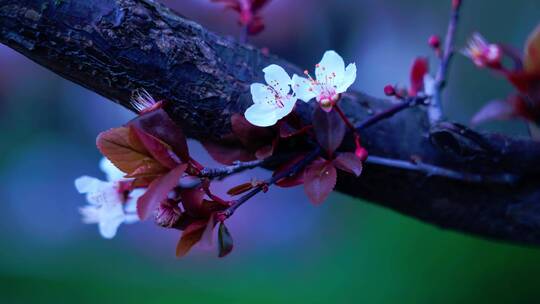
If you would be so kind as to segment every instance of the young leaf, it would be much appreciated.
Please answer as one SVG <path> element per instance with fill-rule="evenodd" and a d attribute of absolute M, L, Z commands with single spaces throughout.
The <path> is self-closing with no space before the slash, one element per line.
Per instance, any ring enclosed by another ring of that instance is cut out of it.
<path fill-rule="evenodd" d="M 170 146 L 162 141 L 147 133 L 132 124 L 131 130 L 137 137 L 147 150 L 153 157 L 156 160 L 165 167 L 169 169 L 175 168 L 179 163 L 179 159 L 176 160 L 173 158 L 174 154 L 171 150 Z"/>
<path fill-rule="evenodd" d="M 485 122 L 495 120 L 506 120 L 514 118 L 518 116 L 519 114 L 518 102 L 513 102 L 512 99 L 521 99 L 517 96 L 509 97 L 509 100 L 498 100 L 490 101 L 479 110 L 474 116 L 471 121 L 471 125 L 478 125 Z"/>
<path fill-rule="evenodd" d="M 325 201 L 336 185 L 337 175 L 336 169 L 331 161 L 323 160 L 320 159 L 313 162 L 306 170 L 304 174 L 304 188 L 305 192 L 312 203 L 318 205 Z"/>
<path fill-rule="evenodd" d="M 313 125 L 317 141 L 325 150 L 331 156 L 337 148 L 341 145 L 346 132 L 346 126 L 337 112 L 335 111 L 326 112 L 320 107 L 316 107 L 313 114 Z"/>
<path fill-rule="evenodd" d="M 285 188 L 292 187 L 300 185 L 304 183 L 304 175 L 302 170 L 296 174 L 292 176 L 283 178 L 275 182 L 277 186 Z M 296 164 L 305 157 L 305 154 L 301 154 L 291 159 L 287 162 L 281 165 L 274 171 L 273 176 L 279 175 L 283 172 L 290 170 L 292 166 Z"/>
<path fill-rule="evenodd" d="M 255 126 L 248 121 L 243 115 L 237 114 L 233 114 L 231 117 L 231 127 L 234 133 L 243 146 L 251 150 L 255 150 L 263 146 L 272 142 L 273 134 L 272 130 L 269 128 L 264 128 Z"/>
<path fill-rule="evenodd" d="M 416 58 L 411 69 L 410 76 L 410 81 L 409 96 L 417 96 L 419 92 L 421 92 L 424 88 L 424 77 L 429 71 L 429 63 L 427 59 L 428 58 L 420 57 Z"/>
<path fill-rule="evenodd" d="M 213 234 L 214 229 L 217 223 L 216 217 L 216 213 L 212 213 L 209 218 L 206 226 L 204 231 L 203 232 L 200 243 L 204 248 L 212 248 L 214 243 Z"/>
<path fill-rule="evenodd" d="M 219 228 L 218 232 L 219 250 L 219 258 L 224 257 L 228 255 L 233 249 L 233 241 L 232 237 L 227 228 L 223 222 L 221 222 Z"/>
<path fill-rule="evenodd" d="M 201 143 L 206 150 L 213 159 L 221 164 L 226 165 L 232 165 L 235 161 L 239 161 L 243 162 L 255 160 L 256 158 L 254 154 L 250 152 L 245 149 L 242 149 L 237 146 L 239 143 L 234 144 L 227 142 L 201 141 Z"/>
<path fill-rule="evenodd" d="M 235 196 L 246 192 L 254 188 L 254 183 L 252 182 L 247 182 L 242 184 L 241 184 L 234 187 L 228 190 L 227 193 L 228 195 Z"/>
<path fill-rule="evenodd" d="M 192 223 L 184 230 L 176 248 L 176 256 L 179 258 L 185 256 L 190 250 L 194 245 L 200 241 L 207 227 L 208 220 L 199 220 Z"/>
<path fill-rule="evenodd" d="M 346 153 L 342 153 L 338 155 L 338 156 L 334 161 L 334 165 L 339 169 L 348 172 L 357 176 L 357 177 L 361 175 L 363 166 L 362 163 L 361 159 L 354 154 L 356 153 L 352 153 L 348 152 Z"/>
<path fill-rule="evenodd" d="M 98 135 L 96 144 L 101 153 L 106 157 L 118 168 L 127 174 L 132 174 L 140 168 L 145 168 L 144 172 L 149 175 L 153 174 L 157 174 L 167 169 L 154 159 L 145 148 L 137 137 L 133 135 L 132 131 L 128 128 L 124 127 L 119 127 L 103 132 Z"/>
<path fill-rule="evenodd" d="M 538 25 L 536 29 L 531 34 L 528 39 L 525 47 L 525 51 L 524 66 L 526 71 L 530 73 L 540 74 L 540 25 Z"/>
<path fill-rule="evenodd" d="M 132 125 L 169 145 L 177 156 L 184 162 L 188 162 L 190 160 L 188 147 L 185 135 L 180 127 L 173 121 L 170 118 L 162 108 L 143 114 L 130 122 L 129 125 Z"/>
<path fill-rule="evenodd" d="M 182 200 L 182 204 L 187 214 L 194 217 L 202 217 L 206 216 L 205 211 L 202 207 L 203 200 L 205 195 L 205 193 L 202 187 L 203 186 L 199 186 L 194 188 L 188 189 L 181 189 L 180 195 Z"/>
<path fill-rule="evenodd" d="M 167 198 L 168 194 L 178 183 L 187 168 L 187 164 L 181 164 L 171 171 L 165 175 L 159 177 L 153 181 L 149 186 L 145 194 L 140 197 L 137 202 L 137 212 L 140 219 L 144 220 L 155 210 L 159 203 Z"/>

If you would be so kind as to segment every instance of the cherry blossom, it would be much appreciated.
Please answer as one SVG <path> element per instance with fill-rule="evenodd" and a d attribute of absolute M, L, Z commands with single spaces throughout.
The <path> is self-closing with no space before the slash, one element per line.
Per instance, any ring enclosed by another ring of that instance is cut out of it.
<path fill-rule="evenodd" d="M 356 79 L 356 67 L 355 63 L 351 63 L 345 69 L 345 64 L 343 58 L 334 51 L 330 50 L 325 53 L 320 63 L 316 65 L 315 73 L 316 79 L 310 76 L 308 71 L 303 72 L 308 78 L 301 77 L 297 75 L 293 75 L 293 89 L 297 97 L 305 102 L 309 102 L 314 97 L 325 111 L 330 111 L 335 103 L 339 100 L 340 94 L 346 92 L 349 87 L 353 84 Z"/>
<path fill-rule="evenodd" d="M 472 60 L 476 66 L 481 67 L 490 67 L 495 68 L 500 66 L 503 52 L 499 46 L 495 44 L 491 44 L 486 40 L 478 33 L 474 33 L 467 46 L 462 52 L 466 56 Z"/>
<path fill-rule="evenodd" d="M 100 163 L 100 168 L 106 175 L 108 181 L 103 181 L 93 177 L 85 176 L 80 177 L 75 180 L 75 186 L 79 193 L 86 194 L 86 198 L 89 205 L 80 208 L 83 222 L 89 224 L 98 224 L 100 234 L 105 238 L 110 239 L 114 237 L 120 224 L 125 223 L 133 223 L 138 221 L 138 217 L 136 213 L 136 204 L 137 200 L 145 191 L 141 189 L 131 189 L 131 180 L 123 178 L 123 173 L 104 157 Z"/>
<path fill-rule="evenodd" d="M 252 124 L 261 127 L 266 127 L 274 125 L 277 121 L 291 113 L 296 102 L 297 98 L 290 93 L 292 80 L 285 70 L 279 66 L 274 64 L 263 69 L 265 76 L 265 80 L 268 85 L 257 83 L 251 84 L 251 93 L 254 104 L 245 111 L 245 118 Z"/>

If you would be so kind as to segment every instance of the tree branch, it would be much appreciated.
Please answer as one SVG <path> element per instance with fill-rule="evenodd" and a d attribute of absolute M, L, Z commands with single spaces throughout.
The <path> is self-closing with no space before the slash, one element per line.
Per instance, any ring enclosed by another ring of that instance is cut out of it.
<path fill-rule="evenodd" d="M 144 88 L 157 98 L 167 100 L 166 110 L 191 138 L 219 140 L 231 132 L 230 118 L 233 113 L 242 113 L 250 103 L 249 84 L 262 80 L 262 68 L 273 63 L 282 65 L 290 72 L 301 74 L 302 70 L 277 57 L 264 55 L 259 49 L 223 38 L 207 31 L 199 25 L 176 14 L 152 0 L 88 0 L 84 1 L 22 0 L 0 0 L 0 41 L 45 67 L 132 110 L 129 97 L 135 89 Z M 348 175 L 339 175 L 337 191 L 373 202 L 442 227 L 502 240 L 540 245 L 540 143 L 492 134 L 480 134 L 460 125 L 445 122 L 432 126 L 424 109 L 410 109 L 361 132 L 364 146 L 374 155 L 402 163 L 415 159 L 420 163 L 471 176 L 516 176 L 516 180 L 506 184 L 488 179 L 471 181 L 457 180 L 445 174 L 425 174 L 424 170 L 409 170 L 380 163 L 367 162 L 363 175 L 358 179 Z M 355 126 L 373 113 L 379 113 L 392 106 L 391 102 L 356 92 L 343 95 L 339 106 Z M 298 103 L 300 117 L 309 122 L 313 105 Z M 353 150 L 353 140 L 347 140 L 342 150 Z"/>

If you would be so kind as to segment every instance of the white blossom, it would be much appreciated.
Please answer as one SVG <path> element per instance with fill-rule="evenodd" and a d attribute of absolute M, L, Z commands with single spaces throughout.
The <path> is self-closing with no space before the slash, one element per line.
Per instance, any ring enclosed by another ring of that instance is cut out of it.
<path fill-rule="evenodd" d="M 292 80 L 285 70 L 279 66 L 274 64 L 263 69 L 265 80 L 268 85 L 257 83 L 251 84 L 251 93 L 254 104 L 245 111 L 245 118 L 252 124 L 261 127 L 266 127 L 274 125 L 279 120 L 291 113 L 294 108 L 297 98 L 291 94 L 291 86 Z"/>
<path fill-rule="evenodd" d="M 308 102 L 314 98 L 318 101 L 325 110 L 330 111 L 333 105 L 339 98 L 339 94 L 346 92 L 349 87 L 353 84 L 356 79 L 356 73 L 357 71 L 355 63 L 351 63 L 345 69 L 345 64 L 343 58 L 334 51 L 330 50 L 325 52 L 320 63 L 316 65 L 315 72 L 316 78 L 311 77 L 308 71 L 304 72 L 308 78 L 301 77 L 295 74 L 292 79 L 293 84 L 292 87 L 298 99 Z"/>
<path fill-rule="evenodd" d="M 138 198 L 144 194 L 144 190 L 140 189 L 130 190 L 129 187 L 131 180 L 123 178 L 124 173 L 119 170 L 109 161 L 104 157 L 100 163 L 100 168 L 106 175 L 108 181 L 103 181 L 93 177 L 85 176 L 80 177 L 75 180 L 75 186 L 79 193 L 86 194 L 86 199 L 89 204 L 79 209 L 82 216 L 82 222 L 89 224 L 98 224 L 100 234 L 105 238 L 110 239 L 114 237 L 120 224 L 125 223 L 133 223 L 139 221 L 136 211 L 136 203 Z"/>

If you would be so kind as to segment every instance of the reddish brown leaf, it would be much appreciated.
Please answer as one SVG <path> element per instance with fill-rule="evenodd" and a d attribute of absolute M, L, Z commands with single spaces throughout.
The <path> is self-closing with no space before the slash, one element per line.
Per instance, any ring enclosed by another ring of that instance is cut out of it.
<path fill-rule="evenodd" d="M 186 138 L 181 128 L 173 121 L 170 118 L 164 110 L 160 108 L 150 112 L 142 114 L 128 124 L 132 125 L 156 138 L 170 146 L 173 152 L 184 162 L 188 162 L 190 159 Z"/>
<path fill-rule="evenodd" d="M 347 152 L 349 153 L 343 153 L 339 154 L 337 158 L 334 161 L 334 165 L 339 169 L 348 172 L 357 176 L 357 177 L 361 175 L 362 171 L 362 160 L 353 153 Z"/>
<path fill-rule="evenodd" d="M 140 197 L 137 202 L 137 211 L 139 218 L 143 220 L 147 218 L 155 209 L 159 204 L 159 203 L 167 198 L 168 194 L 177 184 L 187 168 L 187 164 L 182 164 L 177 167 L 165 175 L 159 177 L 153 181 L 149 186 L 145 194 Z"/>
<path fill-rule="evenodd" d="M 409 96 L 415 96 L 424 89 L 424 77 L 429 71 L 429 63 L 427 59 L 428 58 L 420 57 L 416 58 L 411 69 L 410 76 L 410 81 Z"/>
<path fill-rule="evenodd" d="M 341 145 L 346 132 L 346 126 L 337 112 L 335 111 L 326 112 L 320 107 L 316 107 L 313 114 L 313 125 L 317 141 L 325 150 L 331 156 L 337 148 Z"/>
<path fill-rule="evenodd" d="M 277 186 L 285 188 L 297 186 L 303 184 L 304 180 L 304 175 L 302 170 L 293 176 L 284 178 L 279 180 L 275 183 Z M 297 163 L 302 160 L 305 156 L 305 154 L 301 154 L 291 159 L 287 162 L 281 165 L 274 171 L 273 176 L 278 175 L 289 170 Z"/>
<path fill-rule="evenodd" d="M 239 143 L 235 144 L 227 142 L 220 143 L 211 141 L 202 141 L 201 143 L 206 150 L 213 159 L 218 162 L 225 165 L 232 165 L 236 161 L 240 161 L 244 162 L 254 160 L 257 158 L 250 152 L 245 149 L 238 147 Z"/>
<path fill-rule="evenodd" d="M 274 134 L 270 128 L 264 128 L 255 126 L 248 122 L 244 116 L 240 114 L 233 114 L 231 117 L 231 127 L 233 132 L 240 141 L 244 147 L 246 147 L 250 150 L 255 150 L 261 147 L 272 143 L 273 137 L 273 133 Z"/>
<path fill-rule="evenodd" d="M 219 250 L 219 258 L 224 257 L 228 255 L 233 249 L 233 240 L 231 235 L 227 228 L 223 222 L 221 222 L 219 228 L 218 232 Z"/>
<path fill-rule="evenodd" d="M 517 104 L 508 100 L 495 100 L 488 103 L 481 108 L 474 116 L 471 121 L 471 125 L 477 125 L 488 121 L 497 120 L 506 120 L 514 118 L 519 115 L 519 110 L 516 106 Z"/>
<path fill-rule="evenodd" d="M 260 160 L 263 160 L 273 155 L 274 149 L 274 145 L 267 145 L 269 146 L 265 146 L 257 150 L 255 153 L 256 158 Z"/>
<path fill-rule="evenodd" d="M 162 165 L 152 158 L 148 151 L 144 147 L 137 137 L 133 135 L 131 129 L 124 127 L 116 128 L 100 133 L 97 139 L 97 146 L 101 153 L 106 157 L 118 168 L 127 174 L 131 174 L 140 168 L 146 168 L 146 173 L 154 172 L 156 173 L 161 172 L 165 169 Z"/>
<path fill-rule="evenodd" d="M 235 196 L 246 192 L 254 188 L 254 183 L 252 182 L 247 182 L 234 187 L 228 190 L 227 193 L 228 195 Z"/>
<path fill-rule="evenodd" d="M 158 176 L 160 176 L 166 174 L 169 170 L 160 164 L 156 162 L 150 162 L 142 165 L 136 169 L 130 174 L 126 175 L 127 178 L 148 178 L 153 179 Z"/>
<path fill-rule="evenodd" d="M 179 258 L 185 256 L 189 252 L 192 247 L 200 241 L 207 227 L 208 220 L 199 220 L 192 223 L 184 230 L 176 248 L 176 256 Z"/>
<path fill-rule="evenodd" d="M 304 188 L 305 192 L 312 203 L 318 205 L 325 201 L 336 185 L 337 175 L 336 169 L 331 161 L 321 160 L 316 160 L 305 170 L 304 177 Z"/>
<path fill-rule="evenodd" d="M 211 248 L 213 245 L 213 233 L 214 229 L 217 224 L 216 218 L 216 214 L 212 213 L 209 218 L 206 226 L 200 241 L 205 247 Z"/>
<path fill-rule="evenodd" d="M 172 151 L 169 145 L 149 134 L 140 129 L 132 124 L 131 128 L 131 132 L 136 135 L 139 140 L 144 146 L 148 152 L 152 155 L 152 157 L 165 167 L 169 169 L 175 168 L 179 163 L 179 159 L 173 159 L 177 157 Z"/>
<path fill-rule="evenodd" d="M 525 48 L 524 64 L 525 70 L 529 73 L 540 74 L 540 25 L 538 25 L 536 29 L 532 32 L 527 41 Z"/>
<path fill-rule="evenodd" d="M 181 189 L 180 195 L 182 200 L 182 204 L 187 214 L 191 216 L 200 218 L 206 216 L 206 210 L 202 206 L 203 200 L 205 196 L 205 192 L 201 186 L 190 189 Z"/>

